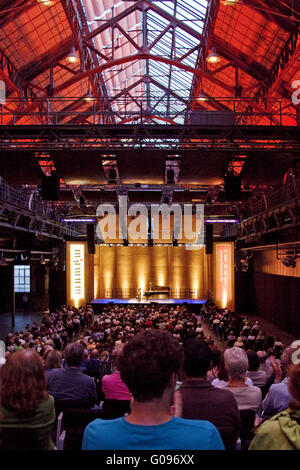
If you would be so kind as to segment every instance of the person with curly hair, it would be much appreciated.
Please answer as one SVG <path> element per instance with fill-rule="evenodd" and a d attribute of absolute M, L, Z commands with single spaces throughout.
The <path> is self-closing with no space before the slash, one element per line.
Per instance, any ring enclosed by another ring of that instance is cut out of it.
<path fill-rule="evenodd" d="M 43 362 L 38 353 L 31 349 L 26 349 L 17 352 L 11 355 L 1 369 L 0 374 L 0 426 L 3 434 L 7 428 L 15 428 L 27 430 L 34 430 L 38 443 L 37 448 L 45 450 L 52 450 L 56 448 L 50 437 L 55 419 L 54 399 L 47 391 L 46 381 Z M 18 447 L 18 442 L 16 442 L 16 450 Z"/>
<path fill-rule="evenodd" d="M 114 420 L 95 420 L 87 426 L 84 433 L 82 450 L 153 450 L 157 449 L 164 450 L 224 450 L 224 446 L 219 433 L 214 425 L 206 421 L 196 420 L 186 420 L 173 415 L 173 398 L 178 372 L 183 362 L 183 351 L 178 341 L 172 334 L 165 330 L 148 329 L 131 338 L 124 347 L 118 362 L 121 378 L 128 388 L 132 397 L 130 414 L 126 417 L 119 418 Z"/>

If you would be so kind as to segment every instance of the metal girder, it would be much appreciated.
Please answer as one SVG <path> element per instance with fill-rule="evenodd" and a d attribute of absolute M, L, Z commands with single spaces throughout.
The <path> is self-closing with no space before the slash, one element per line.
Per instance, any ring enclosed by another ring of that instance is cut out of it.
<path fill-rule="evenodd" d="M 7 86 L 8 92 L 14 92 L 18 94 L 22 98 L 35 99 L 36 95 L 28 82 L 23 76 L 16 68 L 4 51 L 0 49 L 0 78 L 5 82 Z"/>
<path fill-rule="evenodd" d="M 267 78 L 269 71 L 262 66 L 262 65 L 233 47 L 232 45 L 225 43 L 223 39 L 215 36 L 214 39 L 214 44 L 217 50 L 217 52 L 230 62 L 234 63 L 236 65 L 242 70 L 250 75 L 254 78 L 259 81 L 263 81 Z"/>
<path fill-rule="evenodd" d="M 8 3 L 7 8 L 12 11 L 10 11 L 6 14 L 1 11 L 0 12 L 1 17 L 0 18 L 0 30 L 7 24 L 11 21 L 15 20 L 18 16 L 28 11 L 35 6 L 33 2 L 26 0 L 15 0 L 11 1 L 11 0 Z M 0 8 L 5 9 L 5 5 Z"/>
<path fill-rule="evenodd" d="M 219 8 L 220 4 L 220 0 L 212 0 L 209 4 L 206 16 L 203 32 L 202 46 L 198 53 L 196 65 L 195 69 L 196 68 L 201 70 L 202 68 L 206 69 L 206 59 L 211 42 L 212 37 L 217 15 Z M 191 104 L 191 108 L 193 109 L 196 103 L 195 98 L 198 96 L 201 89 L 201 78 L 195 75 L 193 80 L 190 94 Z"/>
<path fill-rule="evenodd" d="M 284 8 L 282 2 L 277 2 L 276 0 L 272 0 L 270 2 L 263 0 L 243 0 L 243 4 L 247 5 L 260 13 L 266 18 L 274 22 L 280 27 L 285 30 L 289 32 L 297 28 L 296 24 L 288 18 L 289 12 L 288 8 Z M 291 11 L 289 16 L 292 16 Z"/>
<path fill-rule="evenodd" d="M 151 149 L 171 151 L 181 149 L 197 150 L 201 149 L 214 150 L 227 150 L 248 152 L 255 151 L 259 149 L 291 151 L 300 151 L 300 134 L 297 126 L 213 126 L 177 125 L 168 126 L 164 125 L 75 125 L 67 124 L 63 125 L 7 126 L 0 126 L 0 148 L 10 148 L 13 142 L 15 149 L 35 149 L 40 150 L 63 149 L 93 149 L 114 150 L 127 148 L 136 149 Z"/>
<path fill-rule="evenodd" d="M 86 23 L 82 21 L 81 17 L 83 17 L 84 13 L 81 5 L 71 0 L 61 0 L 61 2 L 72 30 L 73 36 L 78 46 L 81 53 L 81 63 L 82 71 L 99 64 L 97 57 L 93 51 L 84 45 L 83 30 L 87 35 L 88 31 Z M 102 110 L 111 109 L 109 98 L 105 82 L 101 73 L 99 73 L 90 77 L 92 91 L 95 98 L 101 98 L 97 105 Z M 108 114 L 106 124 L 115 122 L 112 114 Z"/>
<path fill-rule="evenodd" d="M 39 117 L 45 109 L 44 102 L 35 103 L 37 96 L 32 87 L 24 78 L 20 72 L 16 68 L 4 52 L 5 51 L 0 50 L 0 78 L 5 82 L 8 89 L 8 96 L 12 93 L 17 93 L 20 100 L 19 104 L 14 113 L 17 113 L 26 109 L 32 109 L 32 111 L 38 107 L 40 112 Z M 19 118 L 16 118 L 15 122 L 18 121 Z M 27 107 L 25 103 L 29 103 Z"/>
<path fill-rule="evenodd" d="M 297 46 L 299 32 L 297 28 L 296 30 L 292 32 L 288 40 L 279 55 L 267 77 L 266 82 L 270 95 L 278 90 L 279 87 L 285 79 L 291 69 L 298 60 L 300 56 L 300 45 Z"/>
<path fill-rule="evenodd" d="M 48 49 L 46 53 L 40 56 L 38 60 L 34 60 L 21 70 L 22 75 L 27 81 L 31 81 L 46 71 L 52 66 L 55 66 L 57 62 L 61 60 L 66 57 L 70 50 L 72 43 L 72 35 L 70 37 L 60 42 L 50 49 Z"/>
<path fill-rule="evenodd" d="M 62 90 L 87 77 L 94 74 L 99 73 L 114 66 L 130 62 L 137 60 L 151 60 L 160 62 L 177 67 L 198 76 L 206 78 L 217 85 L 230 92 L 234 94 L 234 89 L 230 86 L 217 79 L 216 77 L 209 72 L 203 70 L 199 70 L 182 63 L 180 61 L 164 57 L 160 57 L 149 53 L 142 52 L 113 60 L 93 69 L 80 73 L 70 79 L 57 87 L 53 92 L 58 93 L 62 91 Z"/>
<path fill-rule="evenodd" d="M 19 208 L 12 204 L 1 202 L 0 227 L 11 228 L 9 229 L 32 233 L 55 239 L 64 239 L 65 236 L 77 237 L 77 232 L 71 228 L 63 224 L 52 219 L 45 218 L 26 210 Z"/>

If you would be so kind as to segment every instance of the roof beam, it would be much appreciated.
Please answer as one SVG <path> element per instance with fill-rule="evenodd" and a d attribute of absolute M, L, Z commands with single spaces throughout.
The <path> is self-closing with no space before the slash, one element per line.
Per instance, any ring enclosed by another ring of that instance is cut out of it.
<path fill-rule="evenodd" d="M 226 90 L 230 92 L 234 93 L 234 89 L 230 86 L 221 81 L 209 72 L 203 70 L 199 70 L 182 63 L 180 61 L 176 60 L 149 54 L 147 53 L 138 53 L 136 54 L 116 59 L 93 69 L 88 70 L 78 74 L 59 86 L 54 90 L 55 94 L 61 92 L 62 90 L 87 77 L 103 71 L 117 65 L 130 62 L 137 60 L 145 60 L 147 59 L 160 62 L 165 63 L 169 65 L 173 65 L 181 69 L 196 75 L 200 77 L 202 76 L 207 79 Z"/>
<path fill-rule="evenodd" d="M 271 70 L 266 81 L 269 91 L 270 95 L 277 91 L 282 84 L 292 68 L 298 60 L 300 56 L 300 44 L 297 45 L 298 41 L 298 29 L 297 31 L 292 32 L 288 40 L 280 53 Z"/>
<path fill-rule="evenodd" d="M 214 44 L 216 48 L 218 53 L 222 55 L 226 60 L 235 64 L 242 70 L 250 75 L 254 78 L 259 81 L 263 81 L 267 78 L 269 71 L 262 66 L 262 65 L 251 58 L 242 53 L 237 49 L 233 48 L 233 46 L 227 43 L 226 44 L 222 38 L 214 37 Z"/>
<path fill-rule="evenodd" d="M 207 56 L 214 30 L 214 28 L 220 4 L 220 0 L 212 0 L 209 4 L 208 9 L 206 15 L 205 23 L 203 33 L 202 47 L 199 49 L 197 58 L 196 67 L 198 69 L 206 69 L 206 65 L 205 61 Z M 192 84 L 190 93 L 191 109 L 198 103 L 194 100 L 198 96 L 202 86 L 202 78 L 195 75 Z"/>
<path fill-rule="evenodd" d="M 264 0 L 243 0 L 243 4 L 247 5 L 260 13 L 267 19 L 272 21 L 280 27 L 286 31 L 290 32 L 293 30 L 297 29 L 297 25 L 292 21 L 288 19 L 288 16 L 292 16 L 292 12 L 285 8 L 284 10 L 282 3 L 275 0 L 271 0 L 271 4 Z"/>
<path fill-rule="evenodd" d="M 40 56 L 38 60 L 34 60 L 31 62 L 24 68 L 21 71 L 22 74 L 27 81 L 31 81 L 46 71 L 52 66 L 55 66 L 55 64 L 66 57 L 70 50 L 72 43 L 72 36 L 63 41 L 59 43 L 54 47 L 50 49 L 44 54 Z"/>
<path fill-rule="evenodd" d="M 69 0 L 61 0 L 61 2 L 68 20 L 72 31 L 72 34 L 78 46 L 82 56 L 81 59 L 81 65 L 83 70 L 99 65 L 98 56 L 84 45 L 83 31 L 88 34 L 88 28 L 86 22 L 83 22 L 81 18 L 84 18 L 84 12 L 79 2 L 76 3 Z M 101 73 L 90 76 L 90 83 L 94 97 L 101 99 L 97 103 L 99 107 L 103 110 L 110 106 L 108 93 L 104 79 Z M 111 123 L 111 115 L 109 115 L 107 123 Z"/>
<path fill-rule="evenodd" d="M 35 6 L 34 2 L 31 2 L 27 0 L 16 0 L 12 1 L 9 1 L 7 7 L 8 11 L 9 10 L 6 14 L 2 11 L 0 11 L 0 30 L 4 27 L 10 22 L 17 19 L 20 15 L 28 11 Z M 5 8 L 6 7 L 2 5 L 1 9 L 4 10 Z"/>

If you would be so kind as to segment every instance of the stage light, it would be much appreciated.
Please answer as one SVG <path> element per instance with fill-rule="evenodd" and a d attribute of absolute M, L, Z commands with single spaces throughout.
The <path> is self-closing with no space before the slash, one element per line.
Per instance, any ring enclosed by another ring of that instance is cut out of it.
<path fill-rule="evenodd" d="M 206 61 L 211 64 L 216 64 L 220 62 L 221 60 L 220 56 L 216 53 L 215 47 L 212 46 L 211 49 L 210 54 L 207 56 Z"/>
<path fill-rule="evenodd" d="M 66 61 L 71 64 L 75 64 L 79 62 L 80 60 L 78 54 L 77 54 L 74 46 L 73 45 L 70 51 L 70 52 L 66 58 Z"/>

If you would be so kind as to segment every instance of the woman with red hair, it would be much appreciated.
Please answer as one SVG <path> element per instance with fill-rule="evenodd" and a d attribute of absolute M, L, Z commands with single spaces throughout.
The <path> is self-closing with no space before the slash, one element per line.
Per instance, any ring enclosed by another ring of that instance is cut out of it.
<path fill-rule="evenodd" d="M 6 364 L 1 367 L 0 374 L 0 427 L 2 430 L 2 436 L 5 436 L 5 429 L 24 429 L 24 433 L 28 430 L 33 430 L 35 437 L 35 447 L 42 449 L 49 450 L 56 449 L 50 437 L 55 419 L 54 399 L 47 391 L 46 382 L 43 363 L 41 358 L 33 349 L 25 349 L 12 354 L 8 359 Z M 18 449 L 19 442 L 15 442 L 15 448 Z"/>

